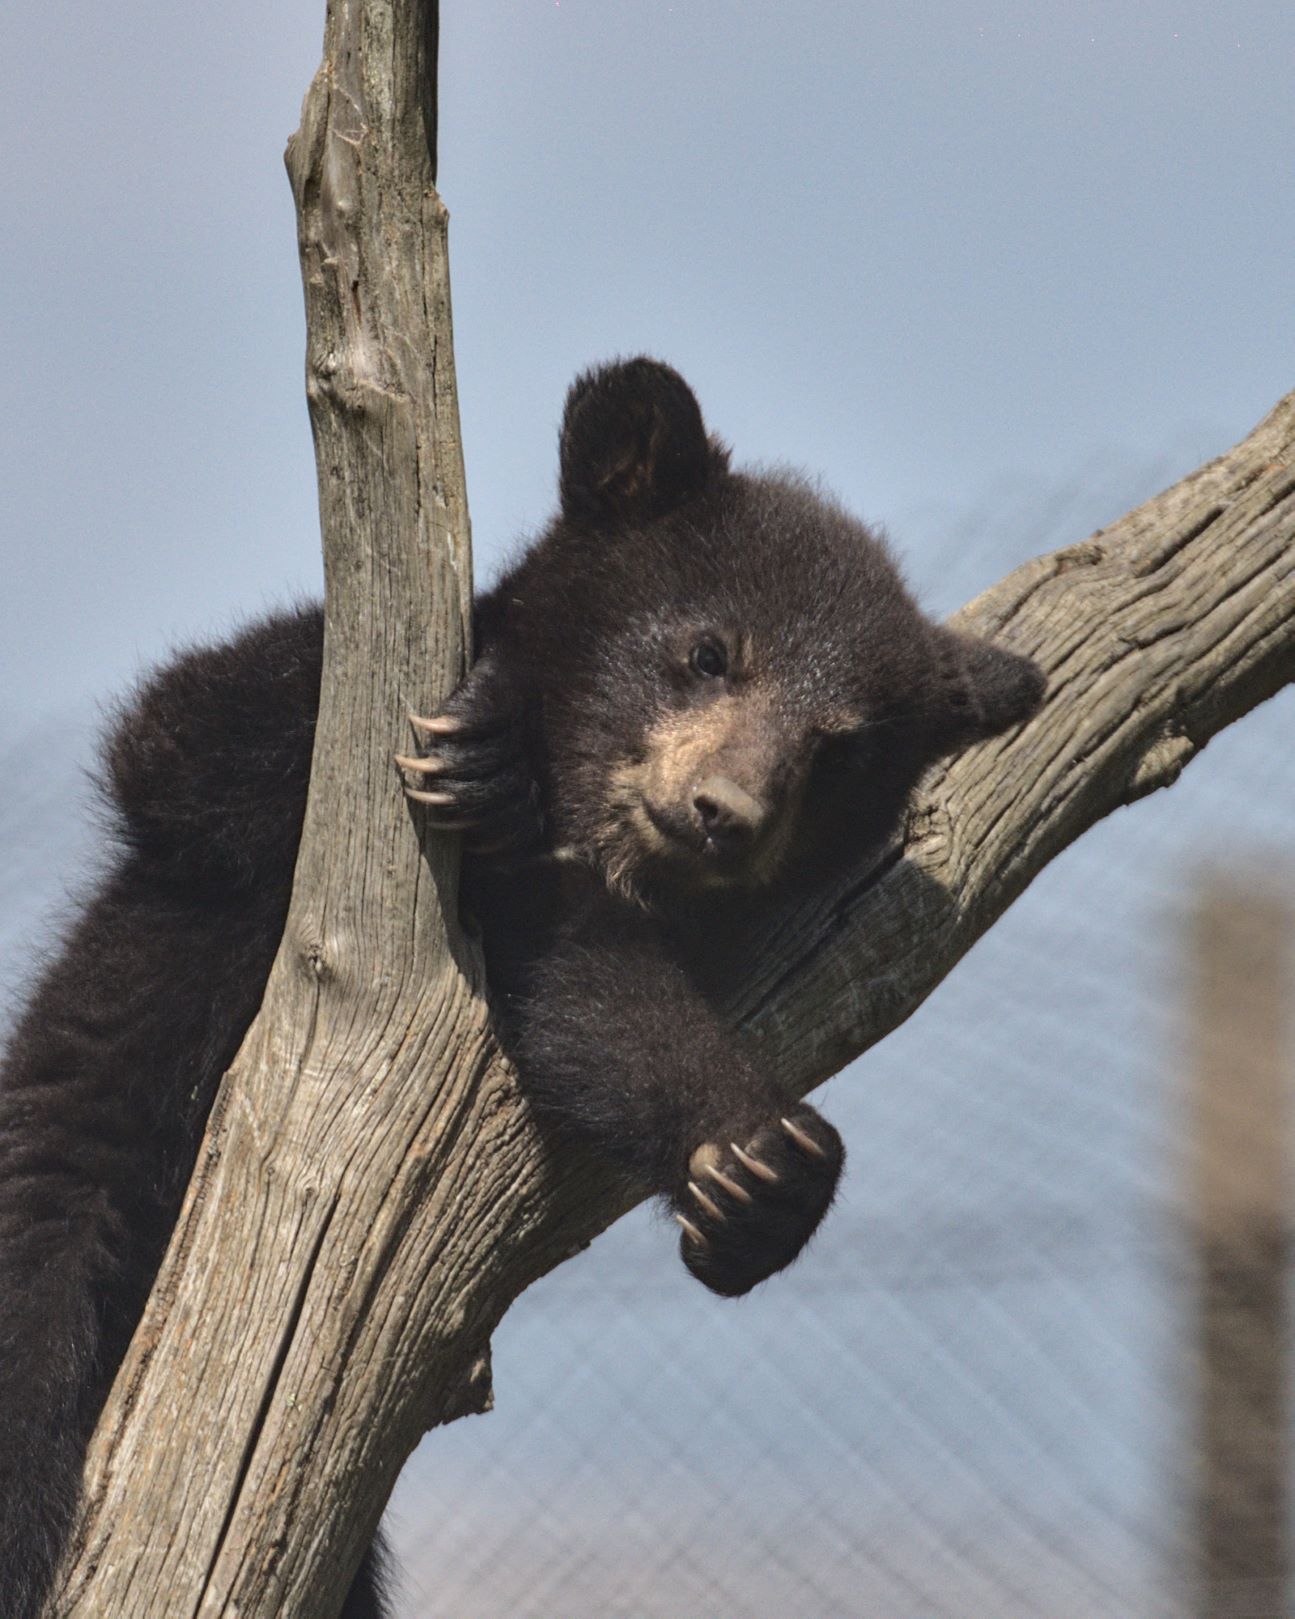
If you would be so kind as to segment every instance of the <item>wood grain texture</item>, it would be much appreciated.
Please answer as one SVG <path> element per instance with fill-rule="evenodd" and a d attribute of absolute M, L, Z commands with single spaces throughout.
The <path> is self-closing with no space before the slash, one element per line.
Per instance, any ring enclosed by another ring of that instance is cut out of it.
<path fill-rule="evenodd" d="M 93 1444 L 82 1523 L 53 1612 L 85 1619 L 185 1619 L 186 1615 L 325 1619 L 336 1610 L 404 1458 L 425 1429 L 488 1402 L 488 1335 L 517 1292 L 615 1219 L 629 1201 L 585 1155 L 541 1139 L 491 1038 L 477 957 L 453 925 L 456 851 L 444 840 L 422 847 L 390 765 L 406 710 L 433 707 L 464 666 L 471 564 L 451 352 L 445 211 L 433 187 L 425 114 L 433 5 L 331 0 L 322 64 L 287 156 L 298 207 L 308 318 L 307 382 L 316 441 L 327 585 L 326 671 L 311 793 L 289 920 L 262 1011 L 221 1091 L 175 1239 Z M 1236 450 L 1091 540 L 1026 566 L 969 606 L 958 620 L 1039 658 L 1052 680 L 1045 711 L 1016 737 L 975 748 L 926 783 L 896 858 L 801 906 L 753 955 L 732 996 L 790 1086 L 806 1090 L 905 1018 L 1045 863 L 1103 814 L 1172 780 L 1211 735 L 1290 679 L 1295 661 L 1295 399 L 1288 399 Z"/>
<path fill-rule="evenodd" d="M 481 1243 L 502 1253 L 513 1214 L 494 1181 L 544 1173 L 489 1037 L 478 962 L 444 928 L 455 912 L 456 853 L 448 840 L 422 850 L 390 756 L 410 739 L 401 715 L 435 707 L 463 670 L 470 598 L 470 553 L 452 357 L 445 211 L 433 187 L 421 92 L 432 9 L 342 0 L 330 7 L 323 59 L 287 157 L 297 205 L 308 318 L 307 387 L 316 442 L 327 592 L 325 667 L 309 805 L 287 928 L 260 1014 L 222 1088 L 176 1236 L 98 1432 L 87 1471 L 87 1510 L 55 1611 L 88 1615 L 326 1614 L 335 1611 L 405 1455 L 428 1423 L 489 1398 L 484 1359 L 490 1328 L 465 1285 Z M 338 1376 L 352 1358 L 372 1375 Z"/>
<path fill-rule="evenodd" d="M 1046 864 L 1100 817 L 1173 782 L 1211 737 L 1295 677 L 1295 394 L 1284 399 L 1243 443 L 1098 534 L 1076 545 L 1026 564 L 964 608 L 952 622 L 1037 658 L 1049 677 L 1044 710 L 1017 734 L 974 747 L 927 780 L 908 820 L 902 851 L 873 876 L 863 871 L 840 892 L 811 900 L 762 950 L 733 999 L 733 1009 L 761 1035 L 788 1082 L 801 1089 L 819 1082 L 905 1019 Z"/>

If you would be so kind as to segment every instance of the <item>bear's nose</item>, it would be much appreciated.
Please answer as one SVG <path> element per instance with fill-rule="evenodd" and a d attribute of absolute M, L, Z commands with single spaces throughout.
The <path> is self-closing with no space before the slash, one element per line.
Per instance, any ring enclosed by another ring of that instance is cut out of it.
<path fill-rule="evenodd" d="M 743 788 L 725 776 L 714 775 L 705 779 L 694 789 L 693 804 L 705 832 L 718 846 L 735 849 L 748 845 L 756 839 L 767 817 L 767 807 Z"/>

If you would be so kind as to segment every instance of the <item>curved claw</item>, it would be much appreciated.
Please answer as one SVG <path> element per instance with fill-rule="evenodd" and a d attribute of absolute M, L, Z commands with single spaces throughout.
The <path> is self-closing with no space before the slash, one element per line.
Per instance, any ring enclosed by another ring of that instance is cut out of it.
<path fill-rule="evenodd" d="M 711 1218 L 717 1221 L 722 1221 L 724 1217 L 722 1210 L 695 1182 L 690 1180 L 687 1184 L 690 1192 L 701 1207 Z"/>
<path fill-rule="evenodd" d="M 772 1168 L 745 1151 L 735 1143 L 730 1143 L 731 1150 L 747 1170 L 768 1184 L 776 1184 L 780 1177 Z"/>
<path fill-rule="evenodd" d="M 752 1196 L 747 1190 L 714 1166 L 708 1165 L 707 1172 L 729 1195 L 742 1204 L 749 1204 L 753 1201 Z"/>
<path fill-rule="evenodd" d="M 424 774 L 438 773 L 446 768 L 445 760 L 439 755 L 433 754 L 417 757 L 395 753 L 393 757 L 398 766 L 407 770 Z"/>
<path fill-rule="evenodd" d="M 454 795 L 441 792 L 427 792 L 405 786 L 404 793 L 408 799 L 439 810 L 455 805 L 456 801 Z M 481 823 L 481 819 L 461 814 L 452 817 L 438 816 L 431 822 L 435 830 L 441 832 L 459 832 L 475 830 Z"/>
<path fill-rule="evenodd" d="M 674 1217 L 689 1238 L 702 1249 L 706 1249 L 709 1245 L 701 1231 L 694 1224 L 681 1214 L 676 1213 Z"/>
<path fill-rule="evenodd" d="M 450 736 L 458 733 L 465 728 L 463 722 L 449 715 L 442 714 L 428 717 L 420 716 L 411 713 L 408 717 L 412 726 L 428 734 L 442 736 Z"/>
<path fill-rule="evenodd" d="M 820 1158 L 824 1159 L 828 1156 L 825 1150 L 805 1132 L 787 1118 L 783 1117 L 780 1122 L 793 1141 L 804 1151 Z"/>

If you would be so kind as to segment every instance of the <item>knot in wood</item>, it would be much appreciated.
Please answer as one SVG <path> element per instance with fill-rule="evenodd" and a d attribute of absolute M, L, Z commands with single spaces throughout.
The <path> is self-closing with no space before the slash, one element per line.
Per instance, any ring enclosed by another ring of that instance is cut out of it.
<path fill-rule="evenodd" d="M 298 950 L 298 959 L 307 977 L 319 984 L 329 982 L 335 975 L 327 948 L 321 939 L 303 940 Z"/>
<path fill-rule="evenodd" d="M 1095 537 L 1058 551 L 1054 556 L 1055 574 L 1060 575 L 1082 567 L 1094 566 L 1106 560 L 1107 550 Z"/>
<path fill-rule="evenodd" d="M 1179 732 L 1163 731 L 1153 740 L 1136 764 L 1129 780 L 1129 797 L 1130 801 L 1172 784 L 1195 753 L 1195 745 L 1189 737 Z"/>

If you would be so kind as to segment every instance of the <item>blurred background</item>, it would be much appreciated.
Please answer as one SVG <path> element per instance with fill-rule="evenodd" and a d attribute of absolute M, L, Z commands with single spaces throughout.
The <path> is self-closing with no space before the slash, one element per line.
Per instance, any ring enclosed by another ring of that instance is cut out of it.
<path fill-rule="evenodd" d="M 852 1155 L 843 1202 L 797 1268 L 736 1306 L 705 1296 L 674 1261 L 673 1227 L 641 1210 L 520 1300 L 495 1338 L 496 1411 L 431 1436 L 408 1466 L 389 1515 L 402 1569 L 401 1619 L 930 1619 L 1203 1619 L 1295 1613 L 1290 1564 L 1288 1136 L 1295 931 L 1295 700 L 1289 691 L 1219 738 L 1172 789 L 1110 819 L 1054 864 L 908 1024 L 819 1094 Z M 944 614 L 1029 555 L 1078 540 L 1243 436 L 1295 381 L 1294 12 L 1271 3 L 1031 6 L 687 0 L 444 0 L 439 181 L 450 208 L 459 378 L 479 577 L 550 509 L 561 398 L 573 372 L 599 357 L 648 350 L 680 366 L 739 459 L 802 465 L 893 538 L 927 607 Z M 8 20 L 0 102 L 5 433 L 0 438 L 0 1023 L 96 865 L 92 742 L 108 702 L 167 651 L 320 587 L 293 212 L 279 157 L 319 54 L 319 0 L 184 11 L 147 0 L 107 9 L 49 0 Z"/>

